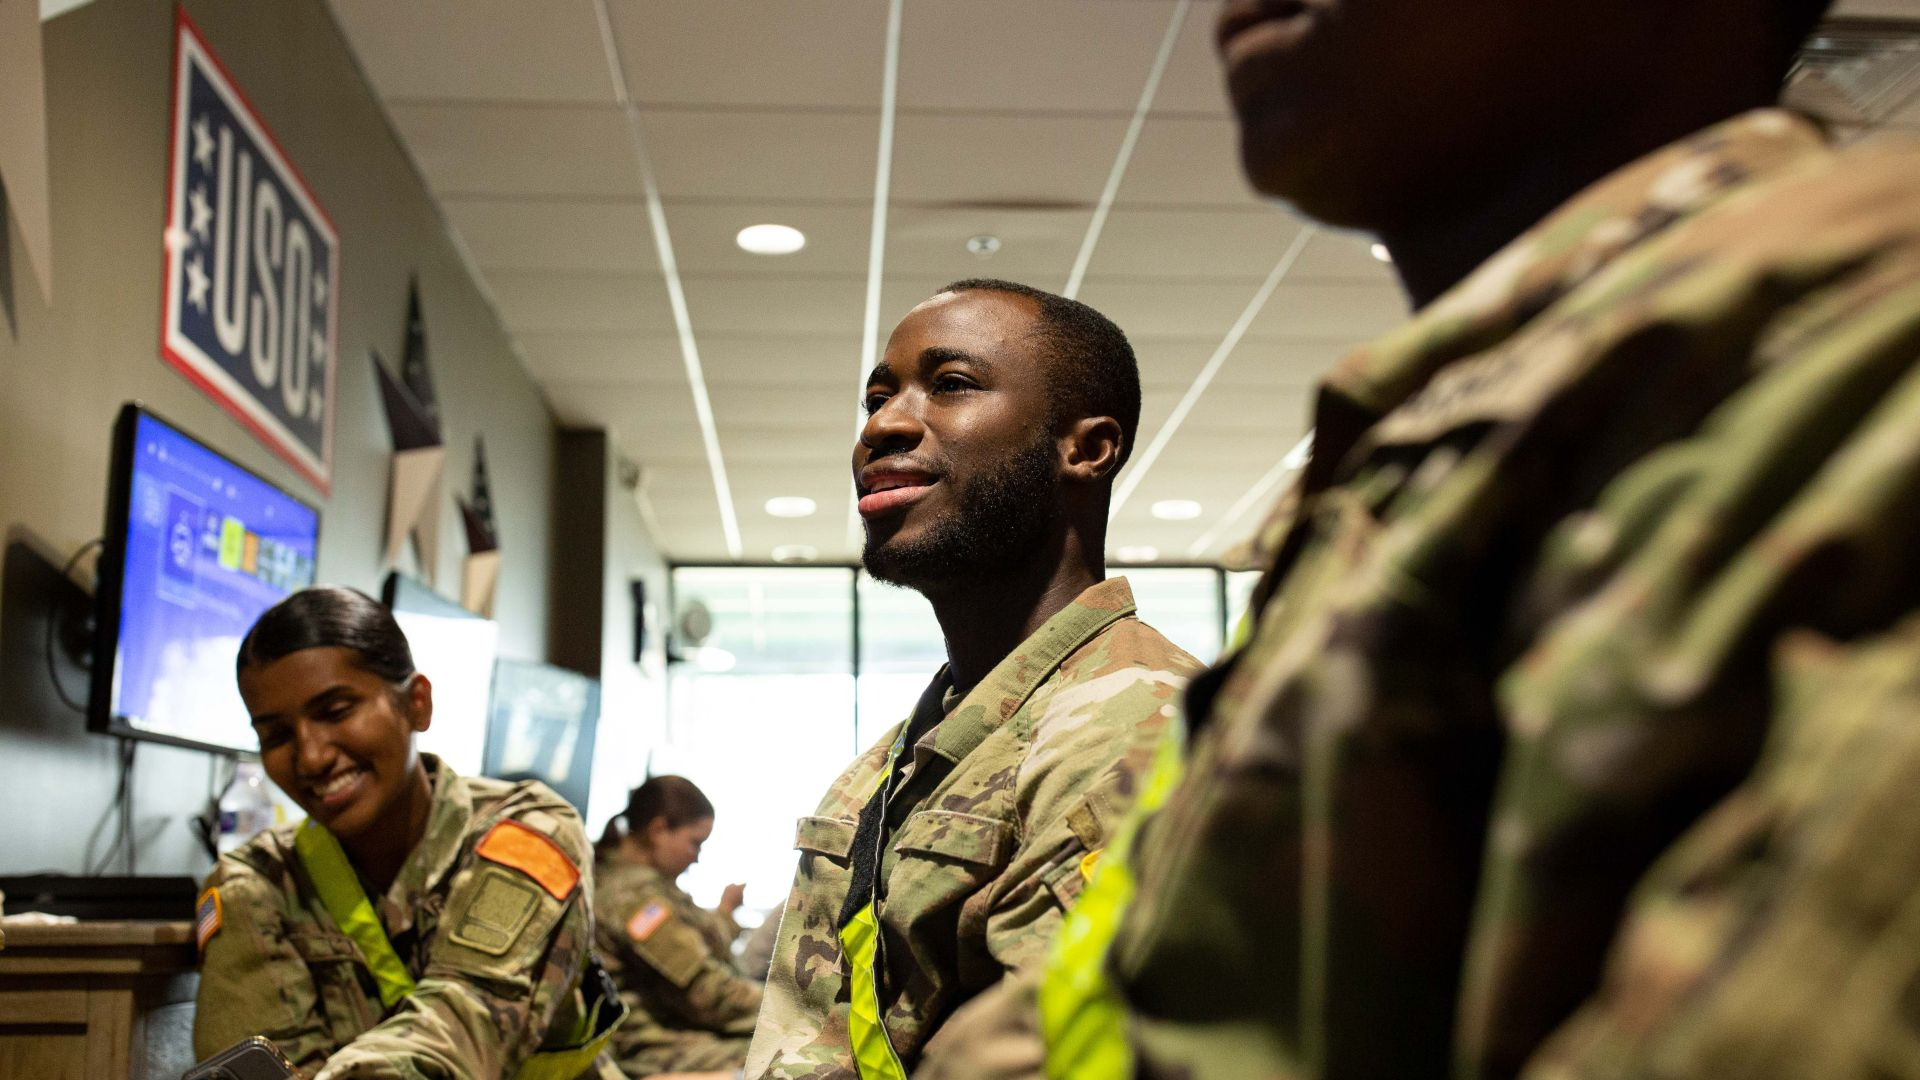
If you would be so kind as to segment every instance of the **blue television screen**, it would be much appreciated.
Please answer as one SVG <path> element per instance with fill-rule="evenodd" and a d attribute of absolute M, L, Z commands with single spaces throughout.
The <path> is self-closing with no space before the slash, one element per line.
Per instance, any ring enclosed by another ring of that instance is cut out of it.
<path fill-rule="evenodd" d="M 137 407 L 129 406 L 121 415 L 108 516 L 109 530 L 101 570 L 102 638 L 96 658 L 94 708 L 96 727 L 182 743 L 232 749 L 253 749 L 254 739 L 235 684 L 234 663 L 240 641 L 261 613 L 285 595 L 314 583 L 319 520 L 315 509 Z"/>

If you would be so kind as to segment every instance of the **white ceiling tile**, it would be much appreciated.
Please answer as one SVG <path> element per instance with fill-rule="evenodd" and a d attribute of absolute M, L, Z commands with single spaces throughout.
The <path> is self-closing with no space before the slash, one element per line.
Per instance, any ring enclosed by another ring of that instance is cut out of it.
<path fill-rule="evenodd" d="M 646 460 L 645 454 L 662 449 L 662 443 L 647 444 L 644 440 L 647 435 L 664 436 L 664 446 L 677 451 L 684 437 L 699 461 L 699 441 L 691 407 L 691 398 L 684 386 L 658 385 L 638 385 L 592 380 L 548 380 L 543 387 L 562 427 L 602 427 L 620 433 L 620 445 L 637 459 Z"/>
<path fill-rule="evenodd" d="M 659 274 L 614 274 L 495 270 L 484 275 L 505 324 L 514 332 L 539 331 L 582 332 L 671 332 L 675 329 L 665 287 Z"/>
<path fill-rule="evenodd" d="M 616 99 L 592 0 L 548 0 L 539 4 L 513 0 L 329 0 L 372 83 L 384 98 L 613 103 Z"/>
<path fill-rule="evenodd" d="M 388 111 L 436 195 L 540 195 L 638 197 L 643 193 L 624 117 L 615 106 L 431 104 L 394 104 Z"/>
<path fill-rule="evenodd" d="M 683 281 L 688 307 L 696 335 L 712 333 L 827 333 L 859 331 L 864 307 L 864 278 L 850 276 L 788 277 L 751 276 L 684 276 Z"/>
<path fill-rule="evenodd" d="M 641 484 L 649 500 L 654 503 L 657 512 L 662 503 L 698 506 L 704 500 L 707 509 L 718 514 L 710 470 L 703 460 L 697 463 L 659 463 L 639 462 L 642 468 Z"/>
<path fill-rule="evenodd" d="M 879 126 L 877 113 L 737 112 L 655 109 L 643 114 L 642 129 L 662 196 L 671 199 L 791 201 L 830 200 L 870 207 L 873 197 Z"/>
<path fill-rule="evenodd" d="M 1224 88 L 1224 78 L 1214 45 L 1214 30 L 1220 7 L 1219 0 L 1198 0 L 1191 8 L 1160 86 L 1153 106 L 1155 113 L 1178 112 L 1227 116 L 1228 104 Z"/>
<path fill-rule="evenodd" d="M 642 103 L 878 108 L 881 89 L 887 6 L 884 0 L 610 0 L 610 10 L 633 98 Z"/>
<path fill-rule="evenodd" d="M 1051 291 L 1063 288 L 1092 217 L 1092 210 L 1028 210 L 988 207 L 960 209 L 931 209 L 908 204 L 890 209 L 885 267 L 890 274 L 931 275 L 953 280 L 969 277 L 989 277 L 1013 280 Z M 999 240 L 999 249 L 985 258 L 967 249 L 969 239 L 985 235 Z"/>
<path fill-rule="evenodd" d="M 1299 219 L 1277 208 L 1261 207 L 1246 211 L 1184 210 L 1134 206 L 1119 208 L 1108 218 L 1089 270 L 1103 277 L 1171 278 L 1263 281 L 1303 226 Z"/>
<path fill-rule="evenodd" d="M 1086 281 L 1079 298 L 1111 319 L 1131 336 L 1153 337 L 1158 336 L 1210 339 L 1217 343 L 1238 318 L 1259 287 L 1259 281 L 1224 283 L 1181 281 L 1142 281 L 1101 277 Z"/>
<path fill-rule="evenodd" d="M 1342 339 L 1358 344 L 1391 330 L 1408 319 L 1408 306 L 1404 294 L 1392 284 L 1327 284 L 1282 282 L 1250 327 L 1250 332 L 1261 336 Z"/>
<path fill-rule="evenodd" d="M 1098 199 L 1128 124 L 1126 117 L 1082 117 L 947 115 L 910 114 L 897 118 L 892 194 L 897 201 L 932 203 L 1042 204 L 1034 208 L 1091 207 Z"/>
<path fill-rule="evenodd" d="M 900 101 L 902 107 L 946 110 L 1073 111 L 1129 112 L 1135 107 L 1175 5 L 1167 0 L 1139 0 L 1118 4 L 1100 0 L 917 0 L 905 8 L 901 48 Z"/>
<path fill-rule="evenodd" d="M 773 429 L 850 431 L 856 400 L 852 390 L 821 387 L 794 387 L 770 372 L 770 378 L 756 383 L 734 383 L 712 386 L 710 392 L 717 419 L 721 422 Z"/>
<path fill-rule="evenodd" d="M 1289 275 L 1288 281 L 1339 282 L 1363 283 L 1398 288 L 1398 281 L 1390 265 L 1373 257 L 1371 251 L 1374 241 L 1372 236 L 1355 232 L 1330 230 L 1322 227 L 1308 243 Z"/>
<path fill-rule="evenodd" d="M 669 201 L 664 209 L 681 273 L 696 275 L 857 275 L 866 273 L 872 213 L 870 206 L 805 203 Z M 751 254 L 740 249 L 735 237 L 743 227 L 767 223 L 787 225 L 799 229 L 806 236 L 806 247 L 790 255 L 768 256 Z"/>
<path fill-rule="evenodd" d="M 1180 116 L 1153 116 L 1146 122 L 1117 199 L 1121 205 L 1143 204 L 1260 207 L 1264 205 L 1246 184 L 1239 167 L 1237 128 L 1230 119 Z"/>
<path fill-rule="evenodd" d="M 514 335 L 535 378 L 545 383 L 568 381 L 589 381 L 684 385 L 686 376 L 677 336 L 665 334 L 521 331 Z"/>
<path fill-rule="evenodd" d="M 1920 20 L 1920 0 L 1838 0 L 1831 12 L 1834 17 L 1892 18 Z"/>
<path fill-rule="evenodd" d="M 641 273 L 658 268 L 644 205 L 638 201 L 441 198 L 442 206 L 478 264 L 484 271 L 596 271 Z"/>
<path fill-rule="evenodd" d="M 830 421 L 813 428 L 801 429 L 790 427 L 718 422 L 724 456 L 730 467 L 746 468 L 770 465 L 820 470 L 822 475 L 839 476 L 847 466 L 855 433 L 850 412 L 844 427 Z"/>
<path fill-rule="evenodd" d="M 733 384 L 755 385 L 774 384 L 796 389 L 824 389 L 845 399 L 842 410 L 850 420 L 858 396 L 860 345 L 857 324 L 841 333 L 817 334 L 702 334 L 698 339 L 706 380 L 712 388 Z"/>

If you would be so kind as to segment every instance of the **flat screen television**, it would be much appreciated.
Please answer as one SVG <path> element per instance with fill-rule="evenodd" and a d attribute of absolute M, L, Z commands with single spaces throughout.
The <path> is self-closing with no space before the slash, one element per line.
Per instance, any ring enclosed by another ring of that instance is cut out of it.
<path fill-rule="evenodd" d="M 241 640 L 262 612 L 285 596 L 314 582 L 320 517 L 317 509 L 218 453 L 136 403 L 124 405 L 115 423 L 104 538 L 95 601 L 96 624 L 89 715 L 91 730 L 220 752 L 251 751 L 257 748 L 235 681 L 235 658 Z"/>
<path fill-rule="evenodd" d="M 426 675 L 433 689 L 434 712 L 431 726 L 415 740 L 418 749 L 438 755 L 460 775 L 481 775 L 500 626 L 467 610 L 412 577 L 392 571 L 383 585 L 382 596 L 408 640 L 417 670 Z"/>
<path fill-rule="evenodd" d="M 584 815 L 587 809 L 600 704 L 599 680 L 549 664 L 501 659 L 496 666 L 484 775 L 504 779 L 534 779 L 545 782 Z"/>

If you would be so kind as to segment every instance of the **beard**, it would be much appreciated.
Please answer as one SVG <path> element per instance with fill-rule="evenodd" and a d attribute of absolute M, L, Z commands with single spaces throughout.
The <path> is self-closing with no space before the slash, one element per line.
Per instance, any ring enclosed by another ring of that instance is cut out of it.
<path fill-rule="evenodd" d="M 868 523 L 862 559 L 865 569 L 877 580 L 923 592 L 991 578 L 1031 557 L 1043 542 L 1057 512 L 1054 496 L 1057 479 L 1055 449 L 1050 432 L 1044 427 L 1034 441 L 958 489 L 956 509 L 928 526 L 918 537 L 905 541 L 875 534 L 874 525 Z"/>

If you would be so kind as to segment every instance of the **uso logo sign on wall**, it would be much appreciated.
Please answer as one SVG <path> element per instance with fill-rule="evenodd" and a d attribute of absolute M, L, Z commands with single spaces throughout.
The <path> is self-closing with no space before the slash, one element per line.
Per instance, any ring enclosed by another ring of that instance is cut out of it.
<path fill-rule="evenodd" d="M 168 362 L 202 388 L 323 492 L 329 491 L 336 350 L 339 243 L 336 228 L 260 119 L 183 12 L 178 16 L 172 105 L 162 351 Z"/>

